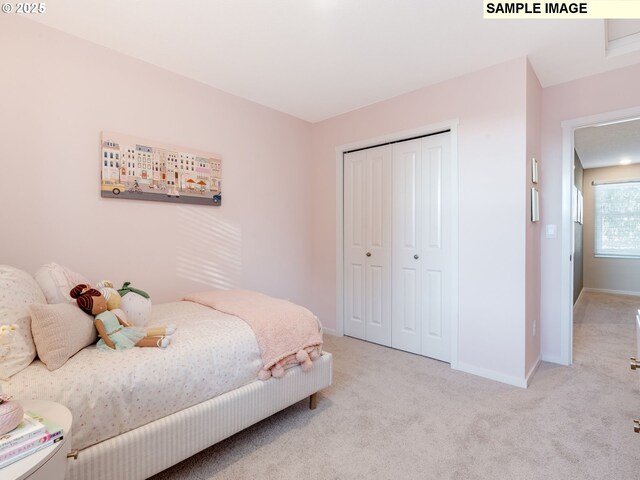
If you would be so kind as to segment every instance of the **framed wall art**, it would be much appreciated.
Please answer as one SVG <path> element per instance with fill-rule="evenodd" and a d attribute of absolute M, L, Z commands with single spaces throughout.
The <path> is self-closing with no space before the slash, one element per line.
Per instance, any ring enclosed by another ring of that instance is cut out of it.
<path fill-rule="evenodd" d="M 539 205 L 539 196 L 537 188 L 531 188 L 531 222 L 538 222 L 540 218 Z"/>
<path fill-rule="evenodd" d="M 107 132 L 102 132 L 100 154 L 101 176 L 101 196 L 105 198 L 129 199 L 218 206 L 222 203 L 221 176 L 222 159 L 220 155 L 183 147 L 179 147 L 154 141 L 145 140 L 122 134 Z"/>
<path fill-rule="evenodd" d="M 578 210 L 577 219 L 578 223 L 583 224 L 584 222 L 584 198 L 582 193 L 579 189 L 578 191 L 578 195 L 577 210 Z"/>

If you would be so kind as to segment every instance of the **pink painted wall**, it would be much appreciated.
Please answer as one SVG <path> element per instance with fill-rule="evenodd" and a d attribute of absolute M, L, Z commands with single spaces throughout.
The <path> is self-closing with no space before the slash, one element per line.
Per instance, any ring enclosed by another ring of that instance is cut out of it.
<path fill-rule="evenodd" d="M 0 77 L 0 169 L 3 178 L 0 194 L 0 263 L 15 265 L 33 273 L 41 263 L 56 261 L 83 273 L 94 282 L 106 277 L 118 283 L 129 279 L 137 286 L 150 292 L 155 302 L 179 299 L 185 292 L 214 287 L 239 286 L 261 290 L 308 305 L 311 249 L 307 163 L 310 156 L 311 132 L 310 124 L 14 15 L 1 15 L 0 20 L 0 48 L 3 68 Z M 100 198 L 100 131 L 112 131 L 222 154 L 224 202 L 220 208 Z"/>
<path fill-rule="evenodd" d="M 541 205 L 543 216 L 542 225 L 554 224 L 558 226 L 558 236 L 554 239 L 542 238 L 541 245 L 541 342 L 542 359 L 559 362 L 561 354 L 561 326 L 560 322 L 563 300 L 560 295 L 561 291 L 562 201 L 562 121 L 640 106 L 640 64 L 630 67 L 592 76 L 544 89 L 542 99 L 543 110 L 542 135 L 542 158 L 544 163 L 541 172 Z"/>
<path fill-rule="evenodd" d="M 174 300 L 190 290 L 241 285 L 288 298 L 311 307 L 331 329 L 336 327 L 336 185 L 335 146 L 459 118 L 460 363 L 492 375 L 520 379 L 535 362 L 537 343 L 530 328 L 536 315 L 535 286 L 536 231 L 548 224 L 558 225 L 559 238 L 541 240 L 540 334 L 543 358 L 555 360 L 560 353 L 561 153 L 560 121 L 640 105 L 640 65 L 541 90 L 525 59 L 519 59 L 417 91 L 313 125 L 16 16 L 0 16 L 0 50 L 3 54 L 0 81 L 0 167 L 3 175 L 0 248 L 0 261 L 32 271 L 51 260 L 68 265 L 93 279 L 131 280 L 151 292 L 156 301 Z M 224 206 L 216 208 L 101 199 L 99 195 L 99 142 L 102 129 L 223 154 Z M 528 192 L 521 194 L 530 172 L 526 158 L 539 149 L 542 224 L 528 225 Z M 542 116 L 541 146 L 536 144 L 536 116 Z"/>
<path fill-rule="evenodd" d="M 531 208 L 531 188 L 534 187 L 540 190 L 539 184 L 533 184 L 531 173 L 532 158 L 536 158 L 538 162 L 538 170 L 544 169 L 544 163 L 540 156 L 541 144 L 542 87 L 531 65 L 527 61 L 527 110 L 526 133 L 526 166 L 525 187 L 526 207 L 524 215 L 526 219 L 526 278 L 525 289 L 526 293 L 525 320 L 525 375 L 528 376 L 537 363 L 540 357 L 540 338 L 539 334 L 540 326 L 540 222 L 532 223 L 529 219 Z"/>
<path fill-rule="evenodd" d="M 311 174 L 313 179 L 312 228 L 313 250 L 312 308 L 330 329 L 336 326 L 336 147 L 342 145 L 457 118 L 459 123 L 459 367 L 496 378 L 521 381 L 524 377 L 525 279 L 525 225 L 526 197 L 523 193 L 526 165 L 526 93 L 527 61 L 521 58 L 468 75 L 391 99 L 315 124 L 312 133 L 313 159 Z"/>

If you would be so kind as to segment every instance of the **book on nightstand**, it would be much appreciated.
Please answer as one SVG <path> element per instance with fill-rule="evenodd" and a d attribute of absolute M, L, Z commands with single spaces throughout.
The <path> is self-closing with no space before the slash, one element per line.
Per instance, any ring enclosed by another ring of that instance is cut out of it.
<path fill-rule="evenodd" d="M 23 442 L 29 439 L 39 436 L 45 432 L 45 425 L 36 418 L 34 418 L 27 413 L 25 413 L 22 421 L 16 428 L 0 436 L 0 453 L 7 449 Z"/>
<path fill-rule="evenodd" d="M 36 422 L 42 427 L 37 434 L 24 436 L 20 437 L 21 441 L 7 446 L 0 447 L 0 469 L 38 451 L 62 440 L 64 431 L 57 424 L 32 412 L 26 412 L 25 417 Z"/>

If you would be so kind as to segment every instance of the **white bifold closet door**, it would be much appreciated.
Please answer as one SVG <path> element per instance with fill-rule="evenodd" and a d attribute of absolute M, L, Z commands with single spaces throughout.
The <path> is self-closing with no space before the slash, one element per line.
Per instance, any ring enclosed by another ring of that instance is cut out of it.
<path fill-rule="evenodd" d="M 391 147 L 388 145 L 344 154 L 344 248 L 345 334 L 351 336 L 391 347 L 391 214 L 392 176 Z"/>
<path fill-rule="evenodd" d="M 392 347 L 423 355 L 444 361 L 450 361 L 451 336 L 450 332 L 451 306 L 451 227 L 452 217 L 449 190 L 451 186 L 450 143 L 450 132 L 393 144 L 393 218 L 392 255 Z"/>
<path fill-rule="evenodd" d="M 344 290 L 345 334 L 351 336 L 445 361 L 450 361 L 451 334 L 450 329 L 452 294 L 451 230 L 453 218 L 450 202 L 451 177 L 450 152 L 450 133 L 435 135 L 344 154 Z"/>

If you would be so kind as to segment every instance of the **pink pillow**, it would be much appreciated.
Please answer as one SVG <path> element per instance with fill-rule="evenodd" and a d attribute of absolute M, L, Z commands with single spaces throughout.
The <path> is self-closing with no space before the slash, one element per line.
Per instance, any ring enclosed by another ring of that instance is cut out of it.
<path fill-rule="evenodd" d="M 34 304 L 30 308 L 32 333 L 38 356 L 49 370 L 55 370 L 61 367 L 68 359 L 87 346 L 97 342 L 97 333 L 92 316 L 88 315 L 75 305 L 71 304 L 59 303 L 61 304 L 43 305 Z"/>

